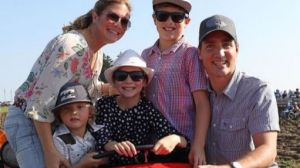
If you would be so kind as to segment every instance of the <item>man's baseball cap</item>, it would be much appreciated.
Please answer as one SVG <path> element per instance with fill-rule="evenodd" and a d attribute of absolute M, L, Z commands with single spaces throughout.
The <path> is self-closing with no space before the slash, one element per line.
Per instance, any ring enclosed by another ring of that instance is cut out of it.
<path fill-rule="evenodd" d="M 229 18 L 225 16 L 221 15 L 216 15 L 209 17 L 202 21 L 200 25 L 199 36 L 199 45 L 205 37 L 212 32 L 217 31 L 223 31 L 229 34 L 234 40 L 237 44 L 237 38 L 235 26 L 233 21 Z"/>
<path fill-rule="evenodd" d="M 91 98 L 90 97 L 85 87 L 82 85 L 78 83 L 69 82 L 62 86 L 59 92 L 56 102 L 55 106 L 52 110 L 52 112 L 54 112 L 58 111 L 59 108 L 65 105 L 78 102 L 84 102 L 92 104 Z"/>
<path fill-rule="evenodd" d="M 187 14 L 188 13 L 190 12 L 192 7 L 191 4 L 190 0 L 153 0 L 153 6 L 164 3 L 168 3 L 173 4 L 182 8 L 186 10 Z"/>

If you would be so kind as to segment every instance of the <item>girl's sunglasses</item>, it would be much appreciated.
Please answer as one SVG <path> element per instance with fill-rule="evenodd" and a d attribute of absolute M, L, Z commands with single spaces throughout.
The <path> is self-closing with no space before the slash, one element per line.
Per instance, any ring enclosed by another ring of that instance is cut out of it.
<path fill-rule="evenodd" d="M 154 15 L 158 21 L 163 22 L 167 21 L 170 16 L 172 20 L 175 23 L 181 23 L 184 19 L 189 17 L 187 13 L 181 12 L 169 12 L 159 11 L 155 11 Z"/>
<path fill-rule="evenodd" d="M 126 80 L 129 75 L 130 77 L 133 81 L 139 81 L 143 79 L 145 79 L 146 76 L 144 72 L 142 71 L 131 71 L 129 72 L 125 71 L 118 70 L 114 71 L 113 75 L 113 79 L 117 81 L 122 81 Z"/>
<path fill-rule="evenodd" d="M 130 20 L 128 19 L 130 18 L 125 17 L 121 17 L 117 14 L 112 12 L 108 13 L 107 12 L 106 17 L 107 19 L 112 21 L 116 23 L 119 22 L 120 22 L 123 28 L 125 29 L 130 28 L 131 24 Z"/>

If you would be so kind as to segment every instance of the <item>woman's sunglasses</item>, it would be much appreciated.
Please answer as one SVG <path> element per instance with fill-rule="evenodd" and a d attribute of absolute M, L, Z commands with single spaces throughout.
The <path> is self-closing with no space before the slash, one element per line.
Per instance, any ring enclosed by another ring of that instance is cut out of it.
<path fill-rule="evenodd" d="M 163 22 L 167 21 L 170 16 L 172 20 L 175 23 L 181 23 L 184 19 L 189 17 L 187 13 L 181 12 L 169 12 L 159 11 L 155 11 L 154 15 L 158 21 Z"/>
<path fill-rule="evenodd" d="M 129 75 L 130 77 L 133 81 L 139 81 L 146 78 L 146 76 L 144 72 L 142 71 L 131 71 L 129 72 L 125 71 L 117 70 L 115 71 L 114 71 L 113 75 L 113 79 L 117 81 L 122 81 L 126 80 Z"/>
<path fill-rule="evenodd" d="M 111 12 L 107 14 L 106 15 L 107 19 L 108 19 L 116 23 L 119 22 L 120 22 L 123 28 L 125 29 L 130 28 L 131 24 L 131 23 L 128 17 L 120 17 L 118 14 Z"/>

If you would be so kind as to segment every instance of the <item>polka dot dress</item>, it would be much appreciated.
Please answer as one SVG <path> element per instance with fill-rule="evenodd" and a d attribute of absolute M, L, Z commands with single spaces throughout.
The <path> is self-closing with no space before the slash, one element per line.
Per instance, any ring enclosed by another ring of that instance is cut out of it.
<path fill-rule="evenodd" d="M 104 97 L 98 100 L 96 104 L 97 113 L 96 118 L 96 123 L 99 124 L 104 125 L 106 129 L 102 129 L 96 133 L 95 138 L 97 139 L 96 146 L 97 151 L 104 151 L 104 145 L 110 141 L 115 141 L 119 142 L 127 140 L 131 142 L 136 146 L 138 145 L 153 144 L 159 139 L 170 134 L 179 134 L 176 130 L 164 117 L 153 105 L 152 103 L 145 98 L 142 98 L 137 105 L 129 109 L 123 110 L 118 106 L 116 100 L 116 96 L 109 97 Z M 143 153 L 141 151 L 136 157 L 132 158 L 123 157 L 119 156 L 114 156 L 110 158 L 111 163 L 114 165 L 139 163 L 143 163 L 144 161 Z"/>

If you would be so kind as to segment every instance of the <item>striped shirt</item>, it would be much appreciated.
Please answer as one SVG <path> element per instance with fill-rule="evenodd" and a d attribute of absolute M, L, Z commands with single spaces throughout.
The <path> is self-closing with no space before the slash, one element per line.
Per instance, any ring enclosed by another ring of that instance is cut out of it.
<path fill-rule="evenodd" d="M 155 71 L 154 77 L 146 89 L 146 95 L 161 112 L 179 132 L 187 136 L 192 141 L 194 131 L 195 109 L 195 105 L 193 99 L 192 92 L 201 89 L 207 89 L 207 80 L 201 63 L 198 57 L 197 48 L 193 47 L 182 38 L 178 42 L 162 52 L 159 50 L 157 42 L 151 47 L 143 51 L 142 56 L 147 63 L 147 66 L 154 69 Z"/>
<path fill-rule="evenodd" d="M 239 158 L 255 148 L 251 136 L 256 133 L 268 131 L 279 131 L 279 119 L 275 96 L 272 90 L 268 84 L 256 78 L 248 76 L 241 72 L 236 71 L 226 89 L 220 95 L 209 89 L 209 93 L 212 113 L 211 124 L 208 133 L 206 150 L 208 163 L 215 164 L 222 164 L 231 162 Z"/>

